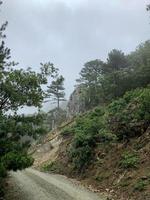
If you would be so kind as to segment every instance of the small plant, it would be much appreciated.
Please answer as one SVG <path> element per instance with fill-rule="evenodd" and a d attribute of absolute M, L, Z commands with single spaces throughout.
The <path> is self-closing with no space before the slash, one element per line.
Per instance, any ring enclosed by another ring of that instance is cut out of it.
<path fill-rule="evenodd" d="M 139 179 L 141 180 L 138 180 L 134 186 L 134 190 L 137 191 L 142 191 L 146 189 L 146 187 L 147 183 L 143 180 Z"/>
<path fill-rule="evenodd" d="M 42 170 L 45 171 L 55 171 L 55 166 L 54 162 L 50 162 L 52 163 L 44 164 L 44 166 L 42 166 Z"/>
<path fill-rule="evenodd" d="M 122 187 L 126 187 L 130 185 L 130 182 L 127 180 L 123 180 L 119 185 Z"/>
<path fill-rule="evenodd" d="M 97 175 L 95 178 L 96 181 L 102 182 L 104 179 L 104 177 L 102 176 Z"/>
<path fill-rule="evenodd" d="M 125 152 L 122 156 L 120 163 L 120 165 L 121 167 L 126 169 L 131 168 L 137 168 L 137 166 L 139 162 L 139 156 L 138 158 L 137 154 L 128 152 Z"/>
<path fill-rule="evenodd" d="M 61 135 L 64 136 L 68 136 L 73 134 L 74 132 L 74 128 L 72 127 L 66 127 L 61 131 Z"/>
<path fill-rule="evenodd" d="M 43 168 L 40 170 L 47 172 L 51 172 L 60 173 L 61 167 L 59 164 L 60 163 L 54 162 L 50 162 L 52 163 L 48 163 L 41 167 Z"/>
<path fill-rule="evenodd" d="M 105 143 L 112 142 L 117 140 L 117 136 L 114 134 L 113 134 L 105 129 L 101 129 L 99 132 L 99 135 L 100 141 Z"/>
<path fill-rule="evenodd" d="M 100 182 L 105 181 L 103 180 L 108 180 L 108 179 L 111 175 L 112 174 L 108 171 L 103 172 L 105 173 L 98 174 L 95 176 L 95 180 L 99 181 Z"/>

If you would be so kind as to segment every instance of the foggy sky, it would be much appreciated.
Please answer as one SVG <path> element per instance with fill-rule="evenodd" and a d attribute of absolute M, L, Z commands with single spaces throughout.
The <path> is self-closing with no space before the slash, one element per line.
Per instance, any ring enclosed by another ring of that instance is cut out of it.
<path fill-rule="evenodd" d="M 150 27 L 150 19 L 148 14 L 146 11 L 146 4 L 150 1 L 146 0 L 3 0 L 3 6 L 1 7 L 0 20 L 1 23 L 7 19 L 9 23 L 7 30 L 7 45 L 11 50 L 13 60 L 20 62 L 20 67 L 31 67 L 36 70 L 40 67 L 39 63 L 48 61 L 53 62 L 56 67 L 58 67 L 66 79 L 65 83 L 67 96 L 72 92 L 75 81 L 84 63 L 97 58 L 105 60 L 109 51 L 115 48 L 122 50 L 126 53 L 134 50 L 138 44 L 149 39 Z"/>

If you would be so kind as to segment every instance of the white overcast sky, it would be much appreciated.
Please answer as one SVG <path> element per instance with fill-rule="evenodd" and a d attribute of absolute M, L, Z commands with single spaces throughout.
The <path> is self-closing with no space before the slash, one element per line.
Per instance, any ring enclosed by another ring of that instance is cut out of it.
<path fill-rule="evenodd" d="M 66 79 L 65 83 L 67 96 L 73 91 L 75 81 L 84 63 L 97 58 L 105 60 L 109 51 L 115 48 L 122 50 L 126 53 L 134 50 L 138 44 L 150 38 L 150 18 L 146 10 L 146 6 L 150 1 L 146 0 L 3 0 L 3 5 L 1 8 L 0 19 L 0 23 L 8 19 L 9 24 L 7 31 L 7 45 L 11 50 L 12 54 L 12 58 L 20 63 L 20 67 L 25 68 L 30 66 L 36 70 L 39 68 L 39 63 L 49 61 L 53 62 L 56 67 L 59 67 L 61 72 Z"/>

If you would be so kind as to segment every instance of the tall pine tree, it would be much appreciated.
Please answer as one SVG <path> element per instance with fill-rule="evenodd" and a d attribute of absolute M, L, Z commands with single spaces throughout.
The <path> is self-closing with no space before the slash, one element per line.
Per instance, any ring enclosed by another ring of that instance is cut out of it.
<path fill-rule="evenodd" d="M 65 80 L 63 76 L 60 76 L 55 79 L 57 80 L 52 81 L 52 82 L 48 88 L 46 97 L 52 101 L 53 103 L 57 103 L 57 108 L 59 111 L 60 106 L 60 102 L 65 101 L 65 94 L 64 89 L 65 91 L 64 84 L 64 80 Z"/>

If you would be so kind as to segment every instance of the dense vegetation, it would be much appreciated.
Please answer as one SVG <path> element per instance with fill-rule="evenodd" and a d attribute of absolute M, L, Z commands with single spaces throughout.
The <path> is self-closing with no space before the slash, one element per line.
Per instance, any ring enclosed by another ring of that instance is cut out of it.
<path fill-rule="evenodd" d="M 79 170 L 87 166 L 94 154 L 94 149 L 98 143 L 108 143 L 116 141 L 124 141 L 128 142 L 131 138 L 139 136 L 143 134 L 149 126 L 150 122 L 150 89 L 148 85 L 150 84 L 150 41 L 147 41 L 139 46 L 136 50 L 127 55 L 125 55 L 122 51 L 114 49 L 108 54 L 108 57 L 106 62 L 97 59 L 86 63 L 80 73 L 80 78 L 77 80 L 78 86 L 81 90 L 80 95 L 80 100 L 84 106 L 84 111 L 92 109 L 97 106 L 100 106 L 93 111 L 92 111 L 82 116 L 77 118 L 75 125 L 69 130 L 65 129 L 61 134 L 65 135 L 70 132 L 70 133 L 74 134 L 72 143 L 69 148 L 69 157 L 75 168 Z"/>
<path fill-rule="evenodd" d="M 14 170 L 23 169 L 32 165 L 33 159 L 28 155 L 27 151 L 30 144 L 24 137 L 29 136 L 33 138 L 46 132 L 43 126 L 43 114 L 38 113 L 31 115 L 20 115 L 18 111 L 22 108 L 26 106 L 27 108 L 32 106 L 36 108 L 40 109 L 46 94 L 42 86 L 47 84 L 48 80 L 55 78 L 58 73 L 58 69 L 55 68 L 52 63 L 41 64 L 38 73 L 29 68 L 25 70 L 21 68 L 15 66 L 18 64 L 10 60 L 11 59 L 10 49 L 5 46 L 5 40 L 6 36 L 4 32 L 5 32 L 8 22 L 2 24 L 0 28 L 0 197 L 3 193 L 2 186 L 2 179 L 7 175 L 7 171 Z M 2 3 L 0 0 L 0 6 Z"/>
<path fill-rule="evenodd" d="M 89 166 L 94 159 L 96 154 L 95 150 L 99 145 L 104 147 L 121 142 L 127 144 L 133 138 L 139 137 L 147 130 L 150 125 L 150 40 L 142 44 L 133 52 L 128 55 L 119 50 L 113 49 L 109 54 L 106 62 L 97 59 L 86 63 L 80 73 L 80 78 L 77 80 L 78 86 L 81 89 L 80 98 L 85 111 L 90 110 L 81 116 L 77 116 L 74 123 L 71 127 L 66 128 L 60 133 L 65 137 L 69 135 L 72 138 L 67 150 L 67 154 L 69 161 L 74 169 L 81 173 L 85 169 Z M 16 68 L 17 63 L 10 61 L 10 49 L 5 46 L 5 39 L 6 37 L 4 33 L 7 26 L 7 22 L 0 27 L 0 184 L 2 180 L 7 175 L 7 171 L 14 170 L 23 169 L 32 165 L 33 159 L 28 155 L 27 151 L 30 144 L 28 141 L 23 142 L 23 136 L 28 136 L 35 138 L 45 132 L 45 123 L 50 130 L 61 124 L 66 118 L 66 112 L 60 108 L 60 102 L 65 100 L 64 85 L 64 78 L 58 75 L 58 70 L 51 63 L 41 64 L 39 72 L 35 72 L 30 68 L 26 70 Z M 18 111 L 25 106 L 29 107 L 33 106 L 40 109 L 43 101 L 45 98 L 49 101 L 57 102 L 57 107 L 52 110 L 46 115 L 40 112 L 36 114 L 28 116 L 18 114 Z M 120 169 L 136 169 L 140 161 L 139 156 L 134 152 L 124 152 L 121 157 L 119 164 Z M 139 191 L 144 189 L 148 183 L 140 179 L 136 184 L 134 189 Z M 48 84 L 49 77 L 52 81 L 48 88 L 47 93 L 43 91 L 42 86 Z M 50 166 L 54 170 L 56 166 L 51 163 Z M 2 186 L 0 185 L 0 197 L 2 194 Z"/>
<path fill-rule="evenodd" d="M 146 42 L 142 44 L 133 52 L 126 56 L 122 51 L 113 49 L 108 55 L 106 63 L 98 59 L 90 62 L 86 63 L 80 73 L 80 77 L 77 81 L 78 85 L 81 89 L 80 99 L 85 108 L 85 111 L 94 107 L 101 104 L 102 105 L 107 104 L 113 100 L 125 94 L 125 92 L 134 89 L 138 87 L 146 87 L 150 82 L 150 41 L 146 41 Z"/>
<path fill-rule="evenodd" d="M 146 131 L 150 124 L 150 88 L 149 87 L 141 89 L 138 89 L 128 92 L 122 97 L 114 101 L 106 106 L 96 108 L 92 111 L 82 116 L 77 117 L 74 125 L 70 127 L 63 130 L 61 134 L 64 136 L 71 134 L 73 137 L 72 143 L 70 145 L 68 151 L 68 155 L 75 169 L 80 171 L 88 166 L 89 162 L 91 162 L 95 155 L 94 148 L 99 144 L 105 144 L 107 145 L 121 141 L 128 142 L 131 138 L 140 136 Z M 136 156 L 129 153 L 123 155 L 120 165 L 125 168 L 131 166 L 135 167 L 139 159 Z"/>

